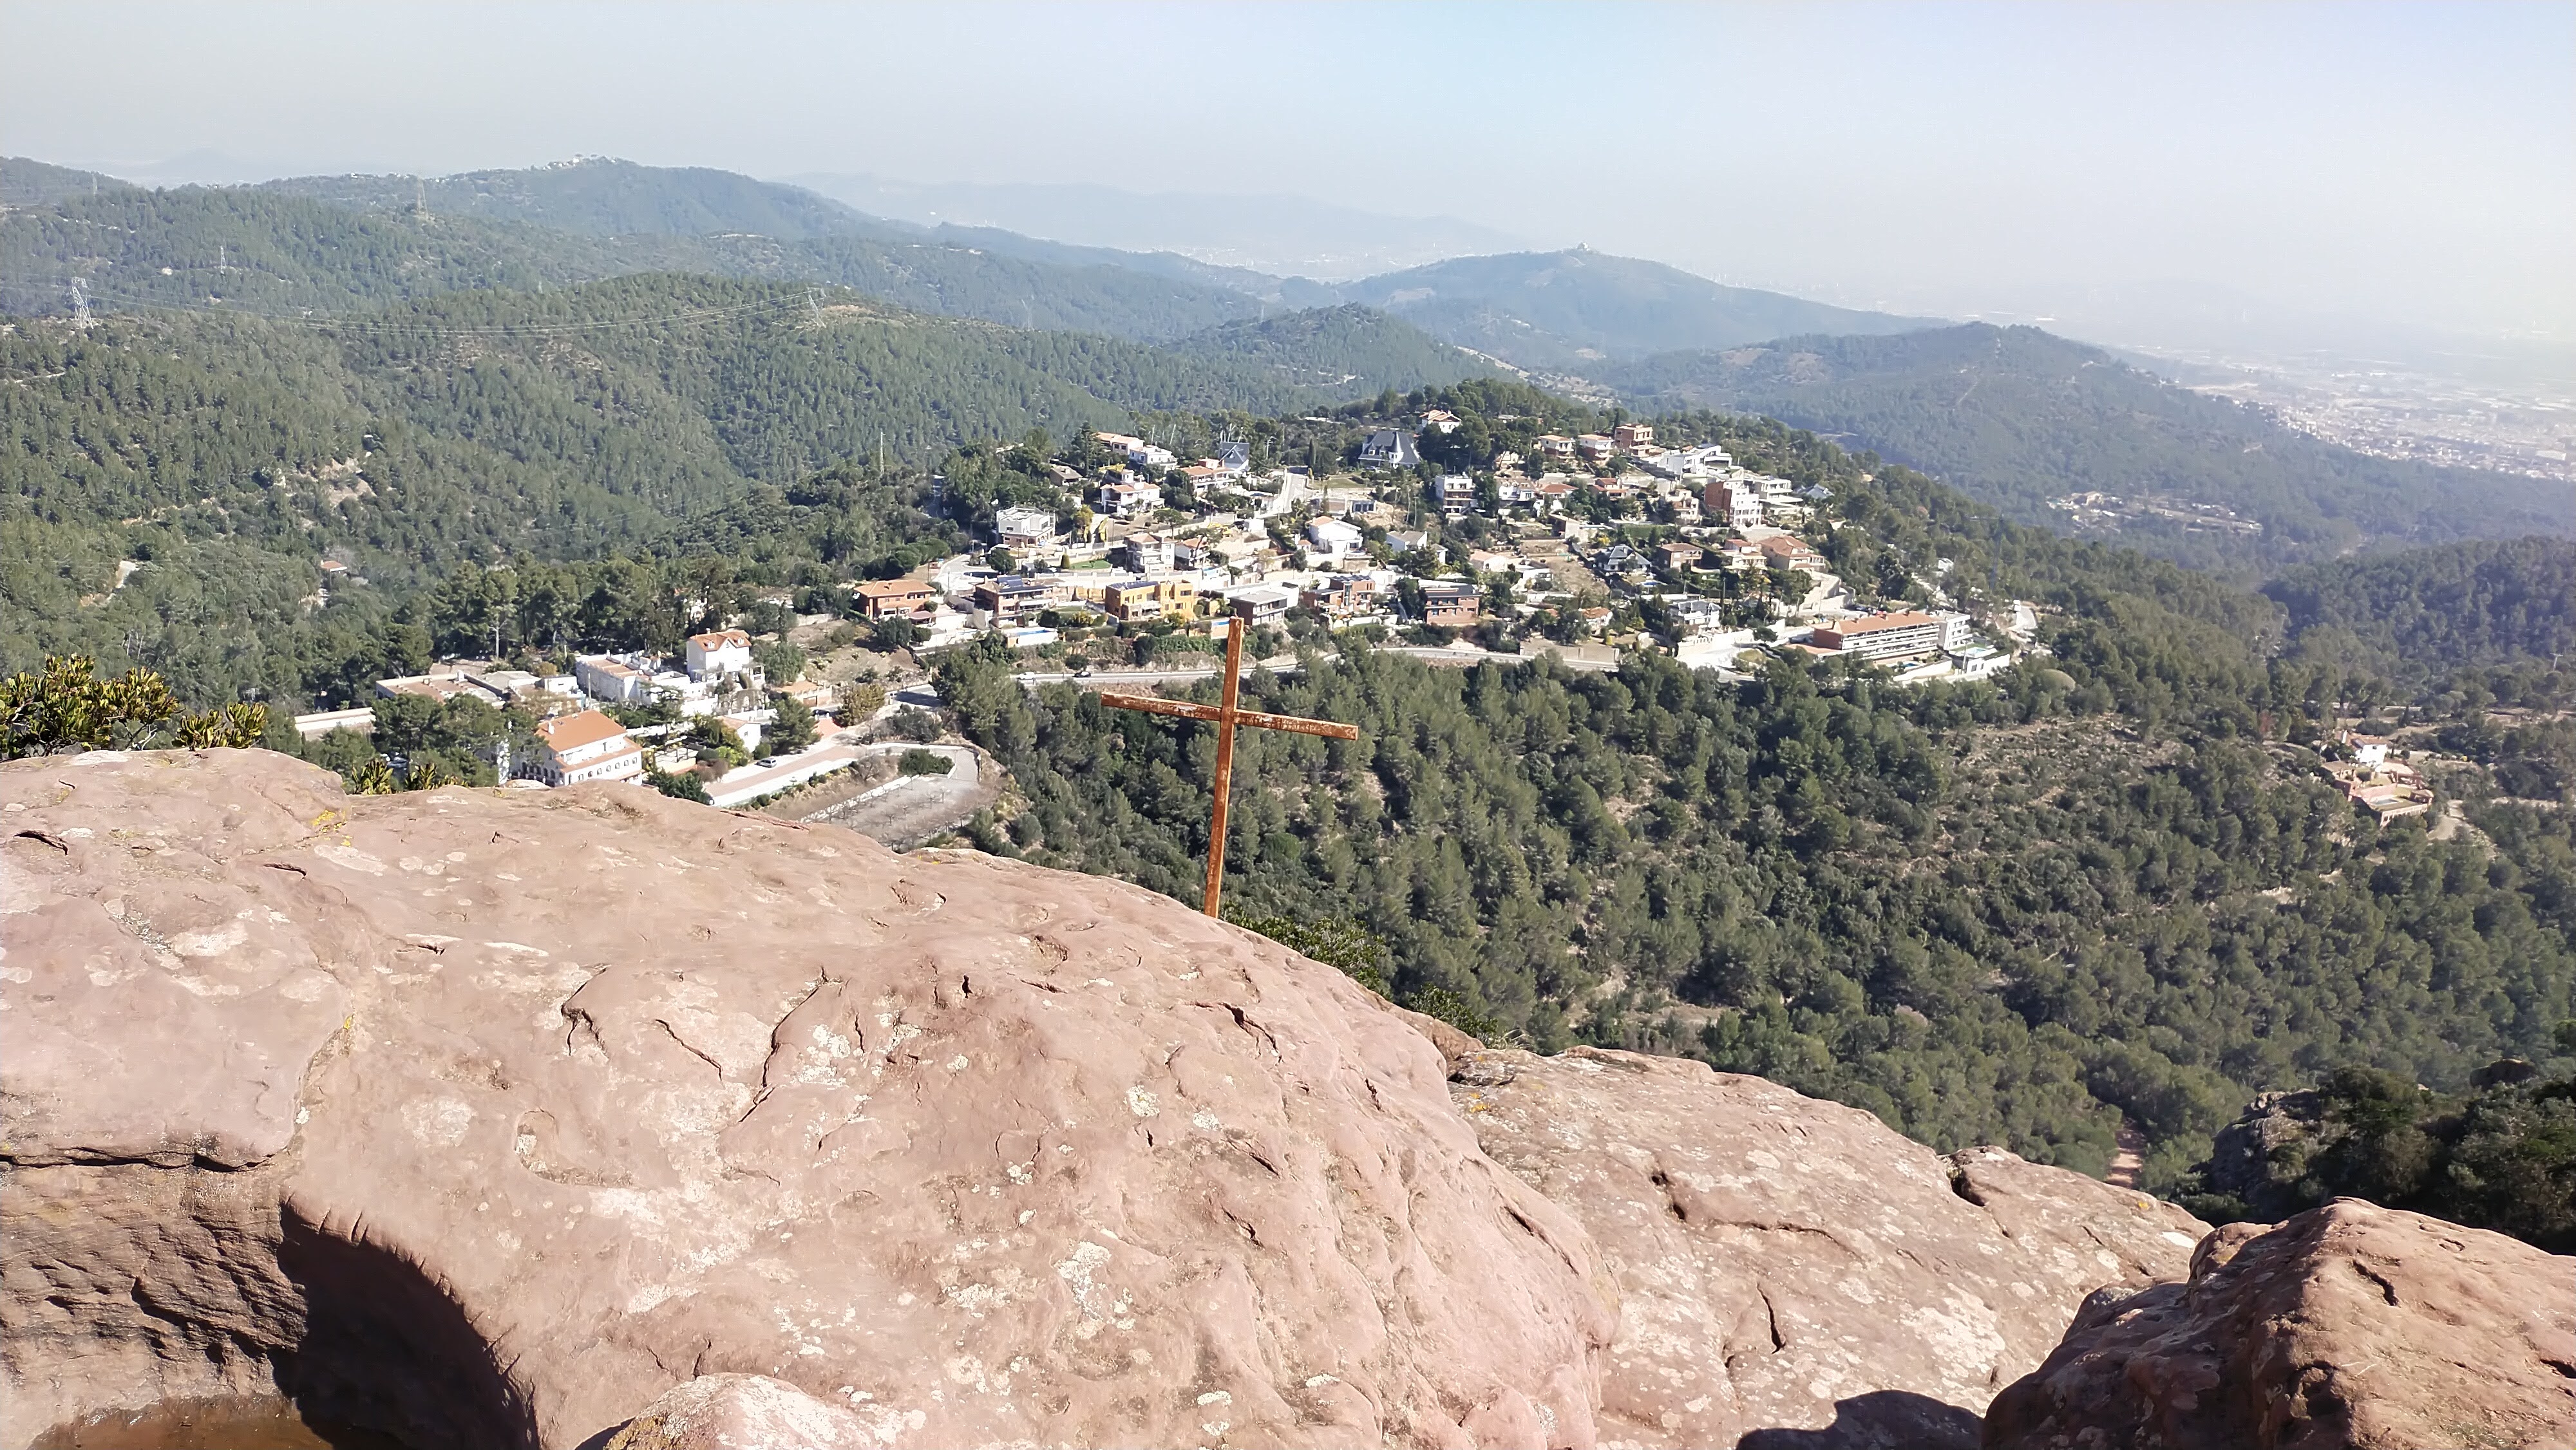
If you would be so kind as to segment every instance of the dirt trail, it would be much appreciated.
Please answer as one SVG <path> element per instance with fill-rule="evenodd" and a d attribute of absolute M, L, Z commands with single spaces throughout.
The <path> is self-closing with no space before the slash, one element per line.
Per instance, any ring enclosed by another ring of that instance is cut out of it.
<path fill-rule="evenodd" d="M 2135 1189 L 2143 1166 L 2143 1150 L 2147 1143 L 2141 1130 L 2124 1117 L 2115 1133 L 2116 1148 L 2106 1180 L 2114 1186 Z"/>

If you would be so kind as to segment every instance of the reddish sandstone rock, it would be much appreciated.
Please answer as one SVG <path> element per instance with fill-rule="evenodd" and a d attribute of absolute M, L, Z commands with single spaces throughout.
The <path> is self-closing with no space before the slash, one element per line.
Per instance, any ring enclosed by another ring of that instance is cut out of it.
<path fill-rule="evenodd" d="M 1000 1444 L 1586 1446 L 1614 1310 L 1596 1292 L 1591 1244 L 1567 1214 L 1487 1159 L 1447 1098 L 1441 1054 L 1339 973 L 1127 885 L 963 854 L 899 858 L 857 835 L 698 808 L 626 787 L 345 797 L 329 772 L 259 751 L 44 758 L 0 767 L 8 862 L 0 1259 L 0 1444 L 122 1402 L 286 1390 L 317 1415 L 385 1426 L 421 1444 L 575 1445 L 712 1373 L 776 1379 L 895 1447 Z"/>
<path fill-rule="evenodd" d="M 663 1395 L 611 1438 L 604 1450 L 872 1450 L 879 1444 L 872 1425 L 858 1407 L 829 1405 L 782 1381 L 754 1375 L 720 1374 L 691 1379 Z"/>
<path fill-rule="evenodd" d="M 2428 1450 L 2432 1447 L 2564 1447 L 2576 1444 L 2576 1259 L 2551 1255 L 2511 1238 L 2354 1200 L 2338 1200 L 2273 1226 L 2232 1223 L 2212 1235 L 2195 1256 L 2189 1281 L 2089 1302 L 2045 1365 L 1995 1398 L 1984 1424 L 1984 1444 L 1994 1450 L 2121 1450 Z"/>
<path fill-rule="evenodd" d="M 1580 1219 L 1616 1282 L 1623 1318 L 1605 1372 L 1600 1420 L 1604 1444 L 1647 1446 L 1854 1446 L 1972 1446 L 1987 1399 L 2046 1356 L 2084 1296 L 2105 1285 L 2137 1286 L 2180 1275 L 2206 1226 L 2171 1205 L 1991 1148 L 1943 1158 L 1861 1111 L 1815 1101 L 1758 1078 L 1719 1074 L 1696 1062 L 1578 1049 L 1556 1059 L 1493 1051 L 1470 1056 L 1452 1089 L 1489 1153 Z"/>

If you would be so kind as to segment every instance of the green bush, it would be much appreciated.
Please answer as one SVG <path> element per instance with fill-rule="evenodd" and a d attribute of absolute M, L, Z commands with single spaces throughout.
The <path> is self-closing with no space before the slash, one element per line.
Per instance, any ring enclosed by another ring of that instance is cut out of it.
<path fill-rule="evenodd" d="M 138 668 L 112 679 L 97 678 L 91 657 L 47 655 L 41 672 L 21 672 L 0 681 L 0 759 L 82 750 L 122 748 L 253 748 L 260 744 L 269 726 L 266 705 L 237 703 L 198 713 L 187 712 L 165 681 L 154 671 Z"/>
<path fill-rule="evenodd" d="M 657 770 L 648 770 L 646 777 L 647 783 L 666 796 L 705 804 L 712 803 L 701 779 L 694 772 L 668 773 Z"/>
<path fill-rule="evenodd" d="M 906 750 L 899 756 L 898 769 L 900 774 L 906 776 L 945 775 L 953 769 L 953 762 L 949 757 L 929 750 L 916 748 Z"/>
<path fill-rule="evenodd" d="M 1381 996 L 1389 995 L 1388 975 L 1389 953 L 1385 941 L 1356 922 L 1336 919 L 1309 922 L 1283 915 L 1245 915 L 1227 907 L 1224 919 L 1282 944 L 1315 960 L 1335 967 Z"/>
<path fill-rule="evenodd" d="M 2512 1235 L 2554 1253 L 2576 1252 L 2576 1074 L 2550 1079 L 2529 1061 L 2507 1058 L 2479 1072 L 2471 1093 L 2450 1096 L 2422 1088 L 2408 1076 L 2364 1067 L 2338 1067 L 2314 1090 L 2274 1101 L 2219 1137 L 2222 1150 L 2264 1120 L 2262 1158 L 2199 1166 L 2183 1183 L 2184 1206 L 2214 1221 L 2276 1219 L 2345 1195 Z"/>

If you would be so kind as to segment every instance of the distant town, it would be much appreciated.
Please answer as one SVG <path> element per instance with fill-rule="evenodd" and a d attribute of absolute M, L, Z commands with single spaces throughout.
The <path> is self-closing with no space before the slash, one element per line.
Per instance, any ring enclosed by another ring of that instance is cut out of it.
<path fill-rule="evenodd" d="M 768 603 L 781 630 L 755 637 L 748 617 L 690 636 L 678 654 L 582 654 L 552 663 L 456 660 L 374 684 L 377 698 L 476 699 L 491 707 L 526 706 L 540 721 L 492 762 L 500 778 L 523 789 L 689 775 L 714 805 L 754 803 L 850 766 L 868 728 L 904 708 L 887 689 L 927 690 L 926 667 L 942 651 L 982 641 L 1022 659 L 1025 681 L 1184 683 L 1210 675 L 1229 629 L 1273 648 L 1293 639 L 1326 644 L 1347 632 L 1439 665 L 1548 659 L 1573 670 L 1615 670 L 1626 651 L 1664 651 L 1685 665 L 1740 678 L 1773 656 L 1852 661 L 1885 669 L 1894 685 L 1987 677 L 2032 649 L 2037 613 L 2018 601 L 1981 617 L 1951 603 L 1944 560 L 1922 582 L 1929 607 L 1861 608 L 1815 543 L 1833 506 L 1830 491 L 1749 470 L 1718 445 L 1663 447 L 1649 423 L 1620 423 L 1611 433 L 1545 434 L 1468 472 L 1425 467 L 1423 442 L 1462 427 L 1458 416 L 1434 407 L 1368 433 L 1342 468 L 1255 462 L 1245 442 L 1220 440 L 1207 456 L 1185 457 L 1146 437 L 1102 431 L 1044 464 L 1042 496 L 976 510 L 984 546 L 926 563 L 900 577 L 852 582 L 841 614 L 794 615 L 787 590 Z M 886 666 L 864 692 L 819 678 L 771 679 L 759 659 L 762 642 L 837 626 L 864 628 Z M 373 728 L 372 705 L 298 717 L 305 736 Z"/>

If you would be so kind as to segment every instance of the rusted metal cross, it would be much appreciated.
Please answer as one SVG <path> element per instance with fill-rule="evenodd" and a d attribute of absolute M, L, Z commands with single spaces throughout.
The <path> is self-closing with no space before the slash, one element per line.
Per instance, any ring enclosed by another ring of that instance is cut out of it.
<path fill-rule="evenodd" d="M 1219 916 L 1235 729 L 1238 724 L 1348 740 L 1359 739 L 1358 726 L 1238 708 L 1239 673 L 1246 622 L 1239 619 L 1229 622 L 1219 706 L 1105 691 L 1098 698 L 1108 706 L 1217 724 L 1217 752 L 1213 785 L 1213 810 L 1203 909 L 1208 916 Z"/>

